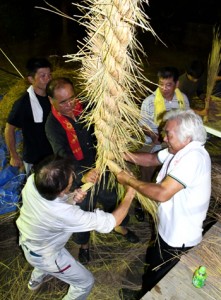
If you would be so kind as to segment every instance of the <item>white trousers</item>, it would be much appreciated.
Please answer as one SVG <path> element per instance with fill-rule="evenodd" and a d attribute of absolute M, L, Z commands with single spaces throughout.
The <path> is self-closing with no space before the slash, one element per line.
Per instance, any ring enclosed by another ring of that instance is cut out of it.
<path fill-rule="evenodd" d="M 86 300 L 94 284 L 94 278 L 91 272 L 88 271 L 83 265 L 76 261 L 68 251 L 64 248 L 60 251 L 55 254 L 46 256 L 37 257 L 31 254 L 29 249 L 28 249 L 23 245 L 21 245 L 27 260 L 34 268 L 30 278 L 35 281 L 41 281 L 48 274 L 60 279 L 70 285 L 67 295 L 62 300 Z"/>

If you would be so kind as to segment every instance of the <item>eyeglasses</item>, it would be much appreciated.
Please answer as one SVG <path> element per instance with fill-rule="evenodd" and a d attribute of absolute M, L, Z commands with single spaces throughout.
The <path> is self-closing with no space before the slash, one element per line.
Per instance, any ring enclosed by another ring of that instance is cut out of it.
<path fill-rule="evenodd" d="M 68 104 L 72 104 L 71 103 L 76 101 L 76 99 L 75 95 L 72 95 L 72 96 L 57 103 L 59 104 L 57 105 L 64 106 Z M 53 99 L 57 101 L 59 100 L 55 99 Z"/>

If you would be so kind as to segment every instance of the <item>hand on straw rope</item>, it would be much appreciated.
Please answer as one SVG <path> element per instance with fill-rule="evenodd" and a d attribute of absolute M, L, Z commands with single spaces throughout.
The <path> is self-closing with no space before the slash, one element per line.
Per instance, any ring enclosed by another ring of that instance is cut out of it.
<path fill-rule="evenodd" d="M 130 180 L 133 178 L 135 178 L 132 173 L 130 175 L 129 173 L 125 171 L 122 171 L 116 175 L 117 179 L 119 183 L 125 185 L 130 186 Z"/>
<path fill-rule="evenodd" d="M 94 184 L 98 182 L 100 174 L 98 170 L 96 169 L 91 169 L 91 170 L 84 174 L 83 179 L 82 177 L 82 182 L 85 183 L 89 183 L 89 182 Z"/>
<path fill-rule="evenodd" d="M 107 164 L 110 170 L 114 173 L 117 178 L 117 179 L 120 184 L 128 186 L 130 178 L 136 178 L 132 175 L 134 174 L 131 172 L 130 173 L 122 170 L 115 162 L 108 160 Z"/>
<path fill-rule="evenodd" d="M 205 100 L 205 106 L 203 110 L 200 110 L 194 109 L 194 112 L 199 115 L 203 117 L 204 117 L 204 123 L 207 119 L 208 121 L 209 106 L 211 99 L 211 97 L 206 97 Z"/>
<path fill-rule="evenodd" d="M 68 195 L 68 199 L 67 202 L 71 204 L 81 203 L 85 198 L 85 197 L 87 194 L 88 193 L 81 188 L 77 188 L 79 189 L 75 189 L 73 193 L 71 193 Z"/>
<path fill-rule="evenodd" d="M 124 186 L 126 187 L 126 192 L 125 197 L 128 197 L 126 196 L 134 198 L 136 194 L 136 190 L 130 186 L 128 185 Z"/>

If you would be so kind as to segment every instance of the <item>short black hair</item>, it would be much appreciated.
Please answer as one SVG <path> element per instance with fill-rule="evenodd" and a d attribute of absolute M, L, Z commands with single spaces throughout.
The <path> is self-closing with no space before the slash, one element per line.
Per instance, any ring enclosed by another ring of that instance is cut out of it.
<path fill-rule="evenodd" d="M 27 76 L 34 76 L 36 73 L 38 69 L 43 68 L 48 68 L 52 69 L 52 66 L 48 59 L 47 59 L 43 57 L 32 57 L 27 61 L 26 68 L 27 72 Z"/>
<path fill-rule="evenodd" d="M 172 66 L 167 66 L 169 67 L 164 67 L 159 70 L 157 74 L 158 78 L 162 78 L 165 79 L 169 78 L 173 78 L 174 82 L 176 83 L 178 81 L 179 77 L 179 72 L 177 68 Z"/>
<path fill-rule="evenodd" d="M 187 74 L 192 76 L 193 78 L 198 79 L 201 77 L 204 71 L 204 65 L 202 61 L 198 60 L 196 60 L 192 61 L 189 65 L 188 67 L 187 65 L 186 72 Z"/>
<path fill-rule="evenodd" d="M 68 186 L 71 174 L 74 178 L 74 167 L 72 161 L 68 158 L 63 158 L 56 156 L 50 156 L 45 159 L 37 165 L 35 169 L 34 178 L 35 185 L 37 190 L 42 197 L 48 200 L 53 200 Z"/>
<path fill-rule="evenodd" d="M 55 90 L 62 88 L 64 85 L 69 84 L 70 84 L 75 92 L 73 83 L 69 78 L 65 77 L 56 77 L 58 78 L 53 78 L 53 79 L 49 81 L 46 87 L 46 91 L 47 95 L 51 97 L 52 99 L 54 96 Z"/>

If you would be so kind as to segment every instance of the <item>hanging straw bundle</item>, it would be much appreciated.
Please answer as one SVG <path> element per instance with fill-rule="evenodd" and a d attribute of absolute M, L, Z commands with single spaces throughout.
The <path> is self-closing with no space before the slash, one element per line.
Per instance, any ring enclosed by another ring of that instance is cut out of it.
<path fill-rule="evenodd" d="M 209 102 L 215 85 L 220 63 L 221 61 L 221 42 L 219 28 L 216 30 L 214 27 L 213 33 L 213 37 L 212 48 L 211 52 L 209 56 L 208 63 L 207 85 L 206 94 L 206 98 L 205 109 L 207 112 L 205 117 L 204 115 L 204 122 L 208 122 L 208 118 Z"/>
<path fill-rule="evenodd" d="M 110 162 L 113 161 L 123 170 L 127 169 L 122 153 L 138 149 L 143 139 L 143 133 L 138 123 L 140 112 L 136 102 L 136 94 L 141 91 L 146 93 L 146 89 L 142 82 L 147 81 L 142 74 L 139 62 L 140 60 L 135 50 L 139 50 L 144 54 L 141 46 L 135 36 L 135 27 L 136 25 L 154 34 L 153 30 L 148 23 L 148 19 L 141 9 L 141 3 L 144 1 L 130 0 L 101 0 L 89 1 L 84 0 L 84 5 L 77 5 L 84 12 L 84 16 L 79 22 L 86 27 L 87 35 L 81 49 L 76 55 L 64 55 L 68 58 L 67 62 L 79 60 L 83 63 L 79 73 L 83 83 L 82 99 L 87 103 L 87 108 L 91 108 L 89 113 L 83 116 L 89 125 L 93 123 L 95 130 L 95 134 L 98 142 L 97 147 L 97 155 L 96 166 L 102 175 L 107 167 L 115 173 Z M 151 212 L 155 220 L 156 204 L 140 195 L 138 197 L 145 208 Z M 113 179 L 110 184 L 115 184 Z"/>
<path fill-rule="evenodd" d="M 79 73 L 83 83 L 83 97 L 88 104 L 88 106 L 93 108 L 90 113 L 85 116 L 89 124 L 95 124 L 95 132 L 98 142 L 97 150 L 98 154 L 96 166 L 103 173 L 106 168 L 106 163 L 108 158 L 114 159 L 121 166 L 125 169 L 122 153 L 131 149 L 136 149 L 143 138 L 143 133 L 138 125 L 138 121 L 140 113 L 135 101 L 137 90 L 146 90 L 141 82 L 144 78 L 140 70 L 140 66 L 134 59 L 135 54 L 134 50 L 141 47 L 135 38 L 135 32 L 134 25 L 137 24 L 144 28 L 153 32 L 147 21 L 147 19 L 140 9 L 138 5 L 140 1 L 133 1 L 129 0 L 123 1 L 99 0 L 101 1 L 83 1 L 86 6 L 78 5 L 80 9 L 87 12 L 80 22 L 86 26 L 88 36 L 85 38 L 85 42 L 78 54 L 74 55 L 66 55 L 68 61 L 79 60 L 83 63 Z M 139 89 L 134 89 L 136 84 Z"/>

